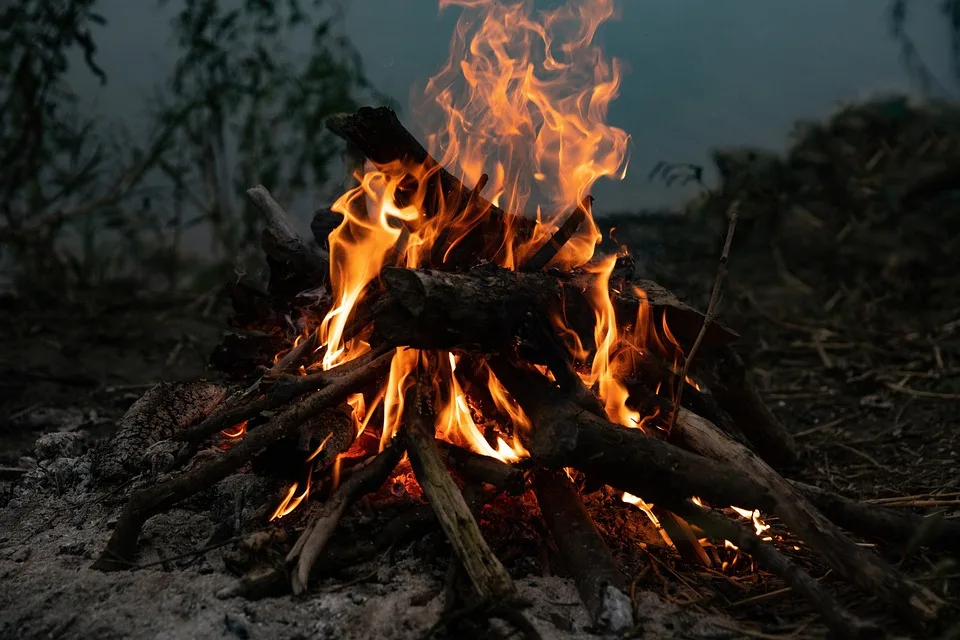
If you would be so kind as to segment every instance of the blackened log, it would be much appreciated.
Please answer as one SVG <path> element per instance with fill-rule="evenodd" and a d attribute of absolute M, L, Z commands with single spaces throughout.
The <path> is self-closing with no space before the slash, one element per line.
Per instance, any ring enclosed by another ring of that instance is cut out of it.
<path fill-rule="evenodd" d="M 935 619 L 943 603 L 928 589 L 911 581 L 877 555 L 857 545 L 822 514 L 794 487 L 749 449 L 733 441 L 708 422 L 688 411 L 681 410 L 673 429 L 689 448 L 711 459 L 724 461 L 740 473 L 765 485 L 774 503 L 772 511 L 824 561 L 846 579 L 901 613 L 906 619 L 925 623 Z"/>
<path fill-rule="evenodd" d="M 147 520 L 187 498 L 213 485 L 241 467 L 254 456 L 285 437 L 295 434 L 302 423 L 326 409 L 338 405 L 360 387 L 384 373 L 389 367 L 394 353 L 374 353 L 361 357 L 365 365 L 357 368 L 347 375 L 342 376 L 325 388 L 291 407 L 263 426 L 248 434 L 221 456 L 206 464 L 194 468 L 157 484 L 144 487 L 134 493 L 121 513 L 110 540 L 93 567 L 100 570 L 111 571 L 131 568 L 140 531 Z"/>
<path fill-rule="evenodd" d="M 518 496 L 524 492 L 525 482 L 523 469 L 506 463 L 498 459 L 487 456 L 441 441 L 437 441 L 438 451 L 445 462 L 464 478 L 474 483 L 483 483 L 491 485 L 497 489 Z"/>
<path fill-rule="evenodd" d="M 582 273 L 565 276 L 509 271 L 488 263 L 464 273 L 450 273 L 432 270 L 385 269 L 381 277 L 388 296 L 375 314 L 376 332 L 391 344 L 428 349 L 447 349 L 460 346 L 500 347 L 511 342 L 528 320 L 528 314 L 551 309 L 562 313 L 575 331 L 587 342 L 592 340 L 595 315 L 584 293 L 592 284 L 593 275 Z M 681 302 L 656 284 L 661 293 L 646 298 L 655 315 L 667 313 L 669 325 L 678 339 L 695 339 L 703 316 Z M 626 309 L 621 317 L 635 319 L 641 299 L 633 292 L 614 292 L 614 307 Z M 721 344 L 736 336 L 715 323 L 708 333 Z M 648 282 L 647 287 L 652 291 L 654 286 Z"/>
<path fill-rule="evenodd" d="M 794 590 L 807 599 L 823 619 L 836 638 L 869 639 L 881 638 L 885 635 L 881 629 L 856 617 L 844 608 L 824 586 L 778 551 L 774 545 L 766 542 L 740 524 L 732 521 L 720 514 L 699 506 L 689 500 L 673 507 L 686 518 L 704 531 L 708 536 L 733 542 L 737 548 L 755 559 L 759 565 L 779 577 Z"/>
<path fill-rule="evenodd" d="M 534 484 L 536 496 L 547 528 L 558 547 L 564 564 L 576 583 L 580 595 L 595 624 L 601 631 L 616 634 L 632 628 L 634 624 L 631 598 L 627 594 L 626 583 L 609 549 L 598 532 L 580 498 L 579 493 L 564 471 L 536 471 Z"/>
<path fill-rule="evenodd" d="M 794 438 L 768 407 L 760 395 L 744 362 L 734 349 L 728 346 L 723 346 L 704 352 L 704 358 L 710 360 L 714 369 L 714 376 L 707 381 L 719 405 L 734 421 L 750 442 L 754 450 L 766 461 L 776 468 L 786 468 L 796 463 L 798 454 Z"/>

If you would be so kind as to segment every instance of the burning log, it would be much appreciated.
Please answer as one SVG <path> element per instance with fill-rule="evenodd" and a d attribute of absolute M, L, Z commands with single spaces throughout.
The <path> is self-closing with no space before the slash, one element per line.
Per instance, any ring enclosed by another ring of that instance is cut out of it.
<path fill-rule="evenodd" d="M 538 471 L 535 476 L 535 491 L 545 523 L 560 551 L 565 565 L 577 584 L 580 595 L 594 622 L 601 631 L 609 633 L 621 633 L 634 627 L 633 606 L 627 593 L 624 579 L 613 557 L 587 513 L 576 488 L 563 471 Z"/>
<path fill-rule="evenodd" d="M 934 620 L 943 602 L 925 587 L 912 582 L 878 556 L 858 546 L 825 517 L 794 487 L 749 449 L 732 441 L 703 419 L 687 411 L 681 410 L 682 419 L 678 419 L 674 426 L 675 431 L 688 447 L 709 458 L 724 461 L 743 474 L 765 485 L 773 502 L 773 509 L 801 539 L 843 577 L 902 613 L 906 618 L 921 622 Z"/>
<path fill-rule="evenodd" d="M 416 477 L 435 512 L 446 535 L 457 556 L 482 600 L 514 599 L 516 595 L 515 588 L 509 575 L 483 538 L 478 525 L 463 497 L 444 465 L 435 445 L 432 411 L 426 404 L 427 400 L 416 385 L 408 395 L 409 406 L 405 414 L 405 424 L 402 432 Z"/>
<path fill-rule="evenodd" d="M 563 247 L 573 236 L 588 217 L 587 207 L 592 203 L 592 198 L 588 198 L 586 202 L 577 207 L 564 221 L 556 231 L 535 254 L 522 264 L 521 270 L 532 272 L 544 270 L 557 255 Z"/>
<path fill-rule="evenodd" d="M 782 579 L 788 585 L 808 600 L 838 638 L 869 639 L 885 637 L 883 631 L 875 625 L 866 623 L 849 612 L 817 581 L 804 571 L 792 563 L 772 545 L 744 527 L 709 509 L 699 506 L 688 500 L 673 507 L 677 511 L 712 537 L 731 541 L 741 550 L 755 558 L 757 562 Z"/>
<path fill-rule="evenodd" d="M 350 142 L 380 169 L 399 161 L 408 174 L 430 181 L 426 187 L 426 216 L 436 213 L 439 202 L 450 211 L 466 212 L 469 205 L 475 212 L 482 212 L 473 223 L 473 228 L 458 243 L 456 254 L 447 259 L 448 266 L 470 267 L 486 251 L 499 249 L 510 233 L 519 241 L 529 240 L 533 235 L 537 223 L 533 220 L 506 212 L 468 188 L 458 179 L 441 166 L 402 124 L 393 111 L 385 107 L 375 108 L 365 107 L 353 114 L 341 114 L 328 119 L 327 126 L 332 132 Z"/>
<path fill-rule="evenodd" d="M 565 276 L 510 271 L 488 264 L 458 274 L 420 269 L 386 269 L 381 277 L 390 298 L 379 306 L 375 315 L 376 332 L 384 339 L 394 344 L 426 349 L 446 349 L 468 345 L 503 346 L 513 340 L 525 321 L 527 312 L 552 309 L 563 313 L 573 329 L 587 327 L 579 334 L 590 337 L 596 320 L 584 295 L 590 284 L 590 274 L 577 274 Z M 660 286 L 649 281 L 637 281 L 637 285 L 647 292 L 646 304 L 659 316 L 665 315 L 672 332 L 681 342 L 695 339 L 702 317 L 700 313 L 681 302 Z M 613 293 L 613 300 L 619 316 L 634 321 L 642 300 L 635 292 Z M 722 344 L 737 336 L 720 325 L 713 324 L 706 340 Z"/>
<path fill-rule="evenodd" d="M 400 460 L 404 451 L 403 446 L 392 443 L 380 453 L 354 469 L 352 473 L 337 489 L 323 505 L 317 514 L 312 517 L 306 528 L 286 558 L 287 563 L 292 567 L 292 586 L 294 594 L 302 594 L 307 588 L 311 571 L 337 526 L 342 516 L 357 497 L 375 490 L 385 482 Z"/>
<path fill-rule="evenodd" d="M 104 571 L 127 569 L 131 567 L 140 531 L 147 519 L 171 507 L 182 500 L 214 484 L 236 470 L 264 449 L 286 437 L 293 436 L 302 423 L 323 410 L 337 405 L 364 384 L 380 376 L 387 368 L 393 355 L 393 351 L 375 352 L 366 355 L 356 369 L 337 379 L 327 387 L 291 407 L 269 422 L 248 434 L 219 458 L 155 485 L 142 488 L 133 494 L 121 514 L 106 548 L 93 566 Z"/>
<path fill-rule="evenodd" d="M 490 457 L 438 440 L 436 444 L 439 455 L 448 466 L 456 471 L 467 480 L 476 483 L 489 484 L 497 489 L 513 495 L 521 495 L 525 488 L 524 472 L 520 468 Z"/>

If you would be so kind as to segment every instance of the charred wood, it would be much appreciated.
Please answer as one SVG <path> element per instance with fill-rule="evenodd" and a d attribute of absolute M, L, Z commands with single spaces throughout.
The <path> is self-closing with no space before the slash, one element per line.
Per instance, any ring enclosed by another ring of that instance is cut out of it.
<path fill-rule="evenodd" d="M 611 553 L 594 525 L 581 500 L 576 488 L 562 470 L 548 471 L 536 471 L 534 484 L 536 496 L 547 528 L 561 553 L 564 564 L 576 583 L 580 595 L 596 626 L 604 632 L 620 633 L 634 626 L 632 601 L 628 595 L 625 581 Z"/>
<path fill-rule="evenodd" d="M 445 534 L 482 600 L 513 599 L 516 595 L 515 587 L 507 572 L 483 538 L 478 525 L 463 497 L 444 465 L 435 445 L 432 408 L 428 406 L 427 399 L 415 385 L 411 391 L 402 432 L 414 471 L 421 488 L 436 513 Z"/>
<path fill-rule="evenodd" d="M 773 503 L 773 512 L 780 516 L 793 533 L 797 535 L 814 551 L 843 577 L 896 610 L 905 618 L 918 622 L 929 622 L 936 618 L 942 602 L 928 589 L 911 581 L 875 554 L 857 545 L 844 534 L 794 487 L 749 449 L 732 441 L 711 424 L 687 411 L 681 410 L 673 429 L 690 449 L 712 459 L 725 461 L 738 472 L 766 486 Z"/>
<path fill-rule="evenodd" d="M 301 424 L 322 411 L 339 404 L 358 388 L 387 371 L 393 355 L 391 351 L 381 354 L 374 352 L 361 358 L 364 363 L 325 388 L 291 407 L 265 425 L 248 434 L 219 458 L 154 485 L 144 487 L 134 493 L 121 513 L 113 533 L 105 549 L 93 567 L 105 571 L 129 569 L 136 551 L 137 539 L 146 520 L 198 492 L 211 486 L 239 468 L 257 454 L 287 436 L 295 434 Z"/>
<path fill-rule="evenodd" d="M 352 473 L 336 490 L 313 517 L 287 557 L 287 562 L 292 568 L 291 584 L 294 594 L 299 595 L 307 589 L 311 571 L 346 510 L 359 496 L 374 491 L 385 482 L 403 455 L 404 448 L 396 443 L 391 443 L 383 451 L 354 469 Z"/>

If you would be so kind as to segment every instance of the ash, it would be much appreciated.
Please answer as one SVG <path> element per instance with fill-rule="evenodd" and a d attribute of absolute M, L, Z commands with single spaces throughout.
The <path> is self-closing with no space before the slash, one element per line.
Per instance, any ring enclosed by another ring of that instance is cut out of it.
<path fill-rule="evenodd" d="M 247 517 L 270 491 L 266 481 L 245 473 L 225 479 L 203 496 L 149 520 L 140 541 L 139 569 L 106 573 L 89 568 L 107 541 L 128 491 L 99 487 L 92 473 L 92 448 L 82 431 L 50 433 L 38 439 L 29 472 L 3 488 L 0 512 L 0 578 L 7 587 L 0 591 L 0 638 L 299 638 L 386 639 L 425 638 L 442 617 L 445 558 L 427 559 L 412 546 L 354 568 L 361 579 L 342 582 L 326 580 L 301 599 L 287 594 L 256 600 L 237 597 L 218 598 L 217 593 L 228 592 L 238 581 L 223 565 L 231 545 L 197 556 L 181 557 L 208 544 L 225 512 L 238 509 L 237 518 Z M 518 590 L 531 606 L 524 612 L 544 638 L 573 639 L 596 637 L 572 581 L 563 578 L 531 576 L 517 580 Z M 638 595 L 640 626 L 630 637 L 652 639 L 683 637 L 736 637 L 648 593 Z M 238 496 L 252 497 L 245 508 Z"/>

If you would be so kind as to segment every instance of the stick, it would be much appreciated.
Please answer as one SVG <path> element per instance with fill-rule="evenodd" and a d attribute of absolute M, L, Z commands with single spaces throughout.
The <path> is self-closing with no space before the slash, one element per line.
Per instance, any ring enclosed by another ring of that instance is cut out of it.
<path fill-rule="evenodd" d="M 267 372 L 268 377 L 278 376 L 288 372 L 296 367 L 304 357 L 311 353 L 316 349 L 319 338 L 319 331 L 315 330 L 310 332 L 307 336 L 301 339 L 299 343 L 282 356 Z"/>
<path fill-rule="evenodd" d="M 274 383 L 269 392 L 260 396 L 261 387 L 266 381 L 262 379 L 256 383 L 235 401 L 230 403 L 234 407 L 216 412 L 199 424 L 174 435 L 173 439 L 194 444 L 201 442 L 217 433 L 254 417 L 266 411 L 280 407 L 305 394 L 317 391 L 369 366 L 371 360 L 389 352 L 381 348 L 373 354 L 369 353 L 328 371 L 320 372 Z M 256 400 L 243 404 L 244 400 L 256 396 Z"/>
<path fill-rule="evenodd" d="M 674 400 L 674 408 L 667 426 L 668 433 L 672 429 L 676 421 L 681 405 L 682 395 L 689 372 L 690 366 L 707 332 L 715 317 L 717 305 L 723 280 L 726 275 L 730 249 L 738 218 L 739 201 L 734 201 L 729 210 L 729 219 L 727 232 L 707 308 L 701 329 L 697 336 L 693 345 L 685 358 Z"/>
<path fill-rule="evenodd" d="M 403 455 L 403 447 L 391 443 L 382 452 L 355 468 L 353 473 L 344 481 L 323 505 L 318 513 L 314 515 L 286 559 L 287 563 L 294 567 L 291 582 L 294 594 L 299 595 L 306 591 L 311 571 L 346 510 L 359 496 L 374 491 L 385 482 Z"/>
<path fill-rule="evenodd" d="M 448 539 L 477 591 L 483 600 L 502 599 L 514 599 L 516 592 L 512 580 L 483 538 L 479 528 L 463 497 L 444 466 L 435 446 L 432 411 L 426 404 L 427 397 L 415 386 L 411 396 L 410 408 L 406 413 L 403 432 L 416 478 L 433 508 Z"/>
<path fill-rule="evenodd" d="M 302 423 L 327 408 L 337 405 L 358 388 L 382 374 L 389 366 L 393 356 L 392 350 L 382 354 L 375 352 L 362 357 L 365 366 L 359 366 L 346 375 L 342 376 L 325 388 L 285 411 L 266 425 L 248 434 L 219 458 L 155 485 L 143 488 L 134 493 L 121 513 L 111 538 L 93 568 L 108 571 L 130 568 L 136 549 L 137 539 L 144 523 L 151 517 L 171 507 L 182 500 L 213 485 L 248 462 L 254 455 L 282 439 L 295 434 Z"/>
<path fill-rule="evenodd" d="M 766 486 L 774 503 L 773 511 L 782 518 L 786 525 L 843 577 L 898 611 L 909 620 L 927 622 L 936 618 L 942 602 L 926 588 L 910 581 L 893 567 L 871 552 L 858 546 L 835 525 L 826 518 L 798 491 L 749 449 L 731 440 L 706 421 L 682 408 L 678 414 L 683 416 L 675 425 L 676 431 L 688 447 L 709 458 L 724 461 L 746 476 L 752 478 Z"/>
<path fill-rule="evenodd" d="M 702 457 L 646 435 L 639 430 L 622 427 L 598 418 L 570 401 L 538 373 L 522 370 L 502 358 L 491 358 L 489 362 L 498 378 L 522 407 L 534 425 L 533 433 L 523 441 L 536 462 L 552 468 L 571 466 L 591 475 L 595 480 L 639 496 L 650 495 L 648 502 L 663 502 L 662 497 L 684 499 L 698 495 L 713 504 L 741 504 L 769 512 L 776 510 L 776 501 L 765 484 L 715 460 Z M 798 483 L 790 483 L 839 525 L 863 537 L 909 542 L 925 524 L 925 518 L 863 504 L 826 491 Z M 955 551 L 960 545 L 960 522 L 946 522 L 922 542 L 930 547 Z M 679 415 L 678 424 L 682 426 L 686 416 L 694 414 L 685 411 Z"/>
<path fill-rule="evenodd" d="M 609 549 L 604 542 L 585 508 L 576 489 L 564 471 L 559 471 L 537 471 L 534 483 L 535 491 L 546 526 L 557 545 L 564 563 L 577 585 L 581 597 L 595 624 L 605 633 L 619 633 L 632 628 L 634 623 L 631 599 L 627 594 L 626 584 Z"/>
<path fill-rule="evenodd" d="M 535 254 L 521 266 L 521 270 L 533 272 L 545 269 L 580 227 L 587 217 L 587 204 L 581 204 L 567 217 L 563 223 Z M 588 198 L 588 203 L 593 199 Z"/>
<path fill-rule="evenodd" d="M 781 578 L 792 588 L 808 600 L 838 638 L 865 639 L 882 638 L 885 634 L 874 625 L 867 623 L 851 614 L 818 582 L 807 573 L 792 563 L 771 544 L 766 542 L 743 526 L 730 520 L 722 515 L 687 500 L 672 506 L 673 510 L 700 528 L 712 538 L 730 540 L 742 551 L 755 558 L 760 565 Z"/>

